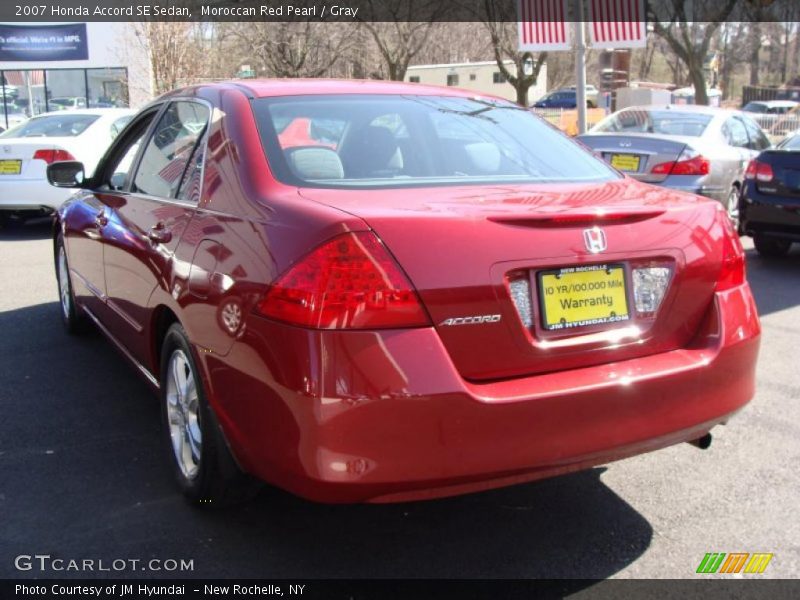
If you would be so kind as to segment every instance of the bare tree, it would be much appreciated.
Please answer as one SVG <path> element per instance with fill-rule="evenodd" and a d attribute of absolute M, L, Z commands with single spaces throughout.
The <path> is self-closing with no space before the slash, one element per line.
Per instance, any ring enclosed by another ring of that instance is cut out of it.
<path fill-rule="evenodd" d="M 648 21 L 652 22 L 655 33 L 665 39 L 674 53 L 686 67 L 695 92 L 695 103 L 700 104 L 708 104 L 705 75 L 703 67 L 713 35 L 720 25 L 728 19 L 738 0 L 694 0 L 695 15 L 704 15 L 703 21 L 691 21 L 686 12 L 687 5 L 684 0 L 664 0 L 658 7 L 658 15 L 654 10 L 652 4 L 648 4 Z"/>
<path fill-rule="evenodd" d="M 367 8 L 366 15 L 360 21 L 365 30 L 369 33 L 378 49 L 383 65 L 386 69 L 385 73 L 378 71 L 378 77 L 398 81 L 402 81 L 411 62 L 425 47 L 433 30 L 437 27 L 436 20 L 442 16 L 445 4 L 434 0 L 385 0 L 378 2 L 374 0 L 367 0 Z M 382 19 L 389 20 L 378 21 L 375 15 L 380 15 Z"/>
<path fill-rule="evenodd" d="M 529 104 L 529 91 L 537 82 L 541 69 L 547 58 L 547 52 L 540 53 L 536 56 L 530 52 L 519 52 L 518 47 L 518 38 L 515 8 L 513 3 L 501 2 L 497 3 L 490 0 L 480 0 L 477 5 L 475 13 L 488 31 L 491 43 L 491 49 L 498 67 L 502 75 L 514 88 L 516 92 L 516 102 L 526 108 Z M 509 68 L 508 60 L 514 64 L 514 70 Z"/>
<path fill-rule="evenodd" d="M 148 59 L 151 77 L 151 89 L 154 94 L 160 94 L 195 80 L 203 75 L 205 71 L 203 47 L 207 39 L 207 31 L 203 24 L 180 22 L 162 22 L 146 21 L 132 23 L 134 41 L 145 49 Z"/>
<path fill-rule="evenodd" d="M 239 51 L 243 61 L 253 59 L 258 61 L 261 72 L 273 77 L 320 77 L 329 75 L 332 68 L 352 46 L 353 40 L 350 27 L 345 31 L 339 24 L 307 21 L 297 22 L 249 22 L 232 24 L 228 34 L 238 41 Z"/>

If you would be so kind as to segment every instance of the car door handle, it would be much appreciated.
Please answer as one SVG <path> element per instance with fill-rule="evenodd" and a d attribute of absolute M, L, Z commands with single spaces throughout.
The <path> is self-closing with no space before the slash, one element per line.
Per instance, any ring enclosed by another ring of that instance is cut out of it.
<path fill-rule="evenodd" d="M 172 238 L 172 234 L 170 230 L 166 229 L 163 223 L 159 222 L 150 229 L 148 233 L 148 238 L 154 243 L 166 243 L 170 242 Z"/>

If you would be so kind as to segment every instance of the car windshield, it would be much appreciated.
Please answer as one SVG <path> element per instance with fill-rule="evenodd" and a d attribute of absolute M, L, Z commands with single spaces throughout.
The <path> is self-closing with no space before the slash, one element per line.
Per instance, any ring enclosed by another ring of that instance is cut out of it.
<path fill-rule="evenodd" d="M 638 133 L 648 133 L 698 137 L 702 135 L 712 119 L 711 115 L 707 114 L 669 109 L 654 110 L 643 108 L 630 108 L 618 112 L 605 118 L 593 128 L 592 132 L 600 132 L 611 133 L 615 132 Z"/>
<path fill-rule="evenodd" d="M 757 113 L 767 113 L 767 106 L 763 104 L 755 102 L 750 102 L 743 107 L 743 111 Z"/>
<path fill-rule="evenodd" d="M 74 137 L 79 135 L 98 119 L 99 115 L 75 114 L 68 115 L 58 115 L 35 117 L 1 134 L 0 138 L 54 137 Z"/>
<path fill-rule="evenodd" d="M 281 181 L 295 185 L 318 187 L 399 187 L 419 185 L 455 185 L 476 183 L 575 182 L 602 182 L 620 177 L 603 162 L 539 118 L 511 103 L 477 98 L 382 95 L 337 95 L 329 96 L 259 98 L 253 104 L 264 147 L 275 174 Z"/>

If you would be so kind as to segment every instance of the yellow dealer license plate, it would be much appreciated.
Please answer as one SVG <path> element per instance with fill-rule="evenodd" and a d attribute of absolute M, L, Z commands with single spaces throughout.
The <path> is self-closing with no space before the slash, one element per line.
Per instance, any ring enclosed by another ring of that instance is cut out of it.
<path fill-rule="evenodd" d="M 21 173 L 21 168 L 22 160 L 0 160 L 0 175 L 17 175 Z"/>
<path fill-rule="evenodd" d="M 625 279 L 625 269 L 621 264 L 615 265 L 592 265 L 568 267 L 550 271 L 543 271 L 538 274 L 540 303 L 544 327 L 548 330 L 560 330 L 619 322 L 630 319 Z"/>
<path fill-rule="evenodd" d="M 640 157 L 636 155 L 626 154 L 612 154 L 610 162 L 612 166 L 622 171 L 634 172 L 639 171 Z"/>

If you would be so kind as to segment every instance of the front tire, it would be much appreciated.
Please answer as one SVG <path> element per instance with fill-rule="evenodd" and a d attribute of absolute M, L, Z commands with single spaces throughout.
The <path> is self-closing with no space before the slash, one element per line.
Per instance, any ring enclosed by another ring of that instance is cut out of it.
<path fill-rule="evenodd" d="M 789 253 L 791 246 L 791 241 L 765 237 L 758 235 L 754 236 L 754 245 L 758 253 L 762 256 L 772 258 L 782 257 Z"/>
<path fill-rule="evenodd" d="M 76 304 L 63 237 L 60 233 L 56 241 L 55 258 L 56 275 L 58 286 L 61 319 L 65 329 L 69 334 L 73 335 L 84 333 L 88 327 L 86 317 Z"/>
<path fill-rule="evenodd" d="M 259 484 L 240 470 L 229 450 L 216 418 L 206 399 L 201 376 L 194 359 L 189 341 L 183 328 L 177 322 L 169 328 L 164 340 L 161 357 L 161 380 L 160 384 L 163 428 L 170 464 L 183 495 L 191 504 L 207 507 L 223 507 L 249 500 L 258 490 Z"/>

